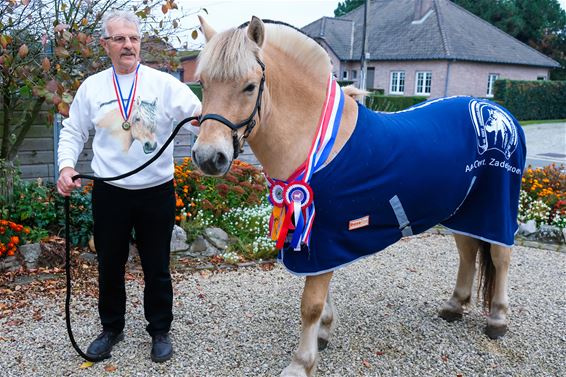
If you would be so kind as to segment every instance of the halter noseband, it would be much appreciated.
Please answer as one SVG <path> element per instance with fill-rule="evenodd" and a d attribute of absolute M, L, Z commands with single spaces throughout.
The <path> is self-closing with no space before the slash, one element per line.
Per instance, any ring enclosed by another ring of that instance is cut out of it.
<path fill-rule="evenodd" d="M 245 120 L 237 124 L 233 123 L 224 117 L 218 114 L 207 114 L 200 117 L 199 122 L 201 125 L 205 120 L 210 119 L 215 120 L 223 124 L 231 129 L 232 133 L 234 153 L 233 160 L 238 157 L 239 153 L 243 151 L 243 144 L 242 140 L 248 137 L 256 124 L 255 115 L 261 116 L 261 103 L 265 80 L 265 66 L 260 59 L 256 59 L 262 70 L 262 76 L 259 87 L 255 106 L 249 117 Z M 238 138 L 238 130 L 243 127 L 246 127 L 244 132 L 242 138 Z"/>

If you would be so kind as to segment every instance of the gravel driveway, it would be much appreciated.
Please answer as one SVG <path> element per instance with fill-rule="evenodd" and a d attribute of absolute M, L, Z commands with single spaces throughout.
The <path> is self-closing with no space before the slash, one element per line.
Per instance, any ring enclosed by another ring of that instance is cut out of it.
<path fill-rule="evenodd" d="M 340 321 L 329 346 L 321 355 L 317 376 L 566 376 L 566 253 L 523 247 L 515 247 L 511 268 L 509 291 L 511 307 L 510 329 L 505 339 L 492 341 L 482 334 L 486 322 L 480 307 L 474 303 L 462 322 L 448 323 L 437 317 L 437 307 L 451 295 L 458 261 L 453 239 L 447 236 L 427 234 L 403 240 L 377 255 L 356 263 L 336 273 L 333 282 L 334 297 Z M 141 302 L 143 286 L 134 280 L 128 282 L 128 315 L 124 341 L 115 346 L 112 358 L 85 369 L 79 369 L 83 361 L 73 350 L 67 336 L 64 320 L 64 295 L 56 299 L 37 299 L 33 306 L 20 309 L 14 314 L 24 322 L 16 326 L 7 326 L 8 317 L 0 320 L 0 369 L 3 376 L 276 376 L 286 366 L 297 343 L 299 331 L 299 302 L 303 279 L 293 276 L 278 265 L 269 271 L 254 267 L 219 273 L 187 272 L 175 274 L 174 324 L 172 332 L 175 354 L 172 360 L 161 365 L 149 361 L 150 339 L 146 333 Z M 83 349 L 99 331 L 95 299 L 74 297 L 72 318 L 75 337 Z M 41 308 L 43 315 L 40 321 L 32 318 L 36 308 Z"/>

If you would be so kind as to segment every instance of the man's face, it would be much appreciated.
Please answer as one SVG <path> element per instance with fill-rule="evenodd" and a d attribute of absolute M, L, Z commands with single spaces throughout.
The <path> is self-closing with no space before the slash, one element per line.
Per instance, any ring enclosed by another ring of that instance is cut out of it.
<path fill-rule="evenodd" d="M 132 73 L 136 68 L 139 61 L 140 47 L 140 35 L 135 25 L 123 20 L 112 20 L 107 25 L 108 37 L 99 39 L 101 44 L 110 58 L 114 66 L 117 73 L 122 74 Z"/>

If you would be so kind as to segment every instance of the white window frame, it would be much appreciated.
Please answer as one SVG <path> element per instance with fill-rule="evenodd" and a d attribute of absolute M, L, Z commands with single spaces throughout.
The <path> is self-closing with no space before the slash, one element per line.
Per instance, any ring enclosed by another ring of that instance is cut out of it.
<path fill-rule="evenodd" d="M 499 78 L 499 74 L 495 73 L 489 73 L 488 76 L 487 88 L 486 97 L 491 98 L 494 96 L 494 82 Z"/>
<path fill-rule="evenodd" d="M 432 80 L 432 71 L 417 71 L 415 77 L 415 95 L 425 96 L 429 96 L 431 94 Z"/>
<path fill-rule="evenodd" d="M 342 73 L 342 80 L 348 80 L 348 71 L 346 70 L 345 69 Z"/>
<path fill-rule="evenodd" d="M 351 71 L 351 76 L 352 80 L 357 80 L 357 71 L 358 70 L 354 69 L 352 70 Z"/>
<path fill-rule="evenodd" d="M 391 71 L 390 78 L 390 94 L 404 94 L 405 84 L 405 71 Z"/>

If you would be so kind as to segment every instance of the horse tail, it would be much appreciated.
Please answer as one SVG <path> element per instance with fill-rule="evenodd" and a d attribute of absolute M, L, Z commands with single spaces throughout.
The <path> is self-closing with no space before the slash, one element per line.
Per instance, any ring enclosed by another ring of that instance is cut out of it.
<path fill-rule="evenodd" d="M 479 270 L 478 289 L 477 294 L 479 299 L 480 295 L 483 302 L 483 307 L 489 309 L 494 294 L 495 286 L 496 271 L 493 262 L 490 251 L 490 243 L 484 241 L 480 241 L 480 247 Z"/>
<path fill-rule="evenodd" d="M 343 90 L 345 95 L 359 100 L 363 97 L 368 95 L 370 93 L 367 91 L 359 89 L 352 85 L 349 85 L 343 88 Z"/>

